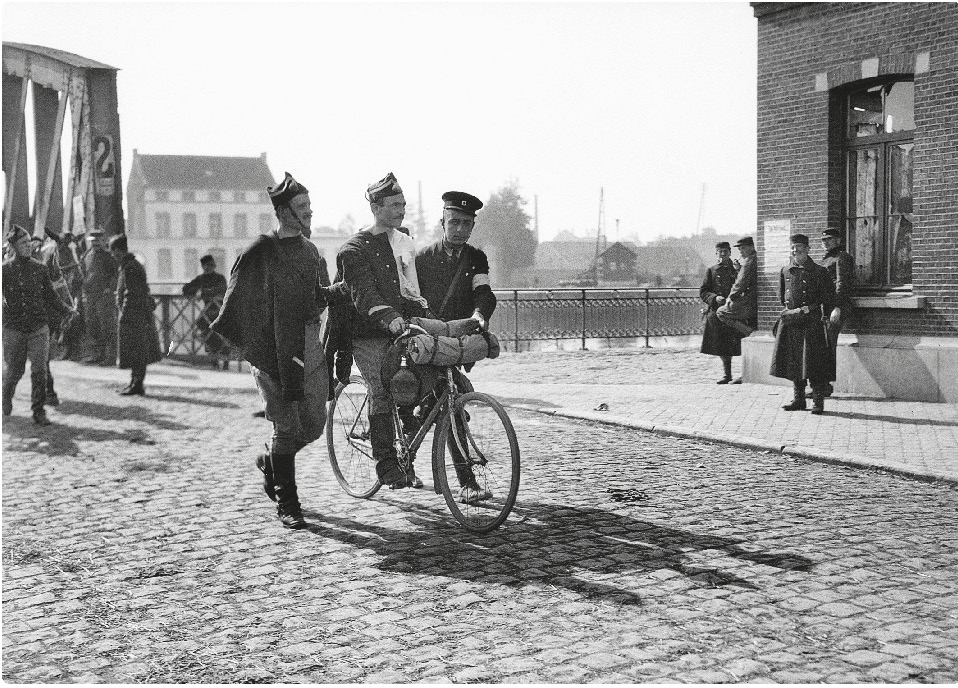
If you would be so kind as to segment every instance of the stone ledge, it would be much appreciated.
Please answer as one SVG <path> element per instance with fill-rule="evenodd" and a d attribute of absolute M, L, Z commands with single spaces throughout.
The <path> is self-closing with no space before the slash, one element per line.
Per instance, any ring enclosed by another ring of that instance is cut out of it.
<path fill-rule="evenodd" d="M 914 310 L 926 308 L 926 298 L 922 296 L 907 295 L 903 294 L 901 295 L 869 296 L 856 296 L 852 297 L 852 302 L 856 307 L 866 309 L 907 309 Z"/>

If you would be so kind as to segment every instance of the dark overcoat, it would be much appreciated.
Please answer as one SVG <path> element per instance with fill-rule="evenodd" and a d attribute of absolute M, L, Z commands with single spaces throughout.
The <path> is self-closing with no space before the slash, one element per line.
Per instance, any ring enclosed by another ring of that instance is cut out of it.
<path fill-rule="evenodd" d="M 852 304 L 851 300 L 855 276 L 854 260 L 850 254 L 840 248 L 836 247 L 826 253 L 822 260 L 822 265 L 828 272 L 834 284 L 834 296 L 832 304 L 826 304 L 826 311 L 830 311 L 832 307 L 841 307 L 845 319 L 851 314 Z"/>
<path fill-rule="evenodd" d="M 280 383 L 284 401 L 301 401 L 304 397 L 304 367 L 306 323 L 318 317 L 326 305 L 326 297 L 321 280 L 321 259 L 315 246 L 302 236 L 280 239 L 274 231 L 256 239 L 237 259 L 232 269 L 223 305 L 216 320 L 210 325 L 210 329 L 241 349 L 245 360 Z"/>
<path fill-rule="evenodd" d="M 709 267 L 700 289 L 700 298 L 707 306 L 704 330 L 700 353 L 719 356 L 741 356 L 741 337 L 717 319 L 716 312 L 718 308 L 717 296 L 728 297 L 736 278 L 737 272 L 731 260 L 720 263 Z"/>
<path fill-rule="evenodd" d="M 118 367 L 127 369 L 150 364 L 161 360 L 162 354 L 153 313 L 154 301 L 149 291 L 145 269 L 132 254 L 126 253 L 121 260 L 117 283 L 116 298 L 118 318 L 117 330 L 118 334 L 117 345 L 119 356 Z"/>
<path fill-rule="evenodd" d="M 796 381 L 806 379 L 819 382 L 835 381 L 835 362 L 833 350 L 828 346 L 823 317 L 823 307 L 832 302 L 834 295 L 834 285 L 825 268 L 808 258 L 802 266 L 790 264 L 780 269 L 779 298 L 784 309 L 801 309 L 802 314 L 789 323 L 781 315 L 773 330 L 776 338 L 769 375 Z"/>

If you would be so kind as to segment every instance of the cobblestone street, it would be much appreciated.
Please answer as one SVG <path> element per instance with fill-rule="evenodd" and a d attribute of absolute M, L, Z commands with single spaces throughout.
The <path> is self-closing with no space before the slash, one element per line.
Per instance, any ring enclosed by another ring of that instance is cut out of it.
<path fill-rule="evenodd" d="M 111 381 L 60 377 L 62 405 L 50 415 L 56 425 L 40 430 L 24 416 L 26 384 L 16 399 L 19 414 L 3 422 L 3 679 L 8 682 L 559 682 L 830 682 L 952 682 L 958 679 L 958 487 L 889 474 L 511 409 L 523 454 L 522 483 L 514 516 L 497 532 L 479 537 L 459 529 L 433 490 L 382 491 L 368 502 L 345 496 L 332 477 L 323 440 L 299 455 L 298 472 L 308 531 L 284 531 L 262 491 L 252 458 L 269 434 L 269 423 L 251 416 L 260 404 L 252 389 L 150 388 L 146 398 L 118 397 Z"/>

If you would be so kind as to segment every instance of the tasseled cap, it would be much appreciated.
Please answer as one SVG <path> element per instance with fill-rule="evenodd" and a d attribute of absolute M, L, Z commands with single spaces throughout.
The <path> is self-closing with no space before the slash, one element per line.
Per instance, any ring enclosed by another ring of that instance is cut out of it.
<path fill-rule="evenodd" d="M 366 200 L 371 203 L 379 203 L 385 198 L 403 193 L 397 179 L 391 171 L 382 179 L 369 185 L 365 193 Z"/>
<path fill-rule="evenodd" d="M 282 182 L 272 187 L 268 187 L 267 191 L 274 209 L 278 208 L 289 203 L 295 196 L 308 193 L 308 189 L 304 186 L 296 181 L 289 172 L 285 172 L 285 176 Z"/>

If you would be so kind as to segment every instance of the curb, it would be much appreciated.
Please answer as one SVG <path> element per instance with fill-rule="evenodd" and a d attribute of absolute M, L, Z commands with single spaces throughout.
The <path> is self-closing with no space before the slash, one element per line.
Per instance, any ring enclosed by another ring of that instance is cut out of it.
<path fill-rule="evenodd" d="M 518 403 L 503 403 L 507 407 L 578 420 L 585 420 L 614 426 L 640 430 L 660 435 L 713 442 L 750 450 L 763 451 L 824 463 L 860 469 L 871 469 L 895 474 L 924 482 L 958 485 L 958 478 L 933 471 L 922 472 L 902 467 L 887 465 L 873 459 L 856 455 L 842 455 L 825 450 L 799 445 L 791 446 L 751 437 L 741 437 L 703 430 L 695 430 L 681 426 L 659 425 L 649 421 L 629 419 L 598 412 L 579 412 L 561 408 L 541 408 L 534 405 Z"/>

